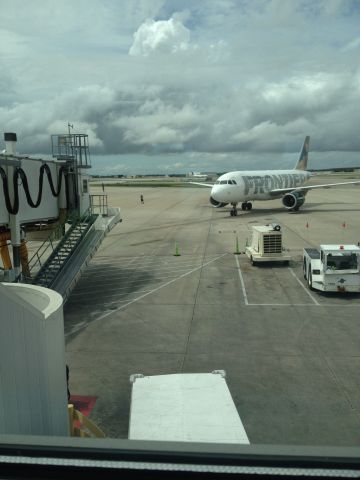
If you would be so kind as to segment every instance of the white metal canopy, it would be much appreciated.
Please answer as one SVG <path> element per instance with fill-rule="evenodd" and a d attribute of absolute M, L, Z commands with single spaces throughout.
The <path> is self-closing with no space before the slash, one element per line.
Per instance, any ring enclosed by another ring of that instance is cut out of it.
<path fill-rule="evenodd" d="M 129 439 L 205 442 L 250 444 L 248 438 L 232 398 L 222 371 L 216 371 L 212 373 L 188 374 L 178 374 L 154 376 L 146 376 L 136 375 L 132 376 L 133 387 L 132 392 L 129 432 Z"/>

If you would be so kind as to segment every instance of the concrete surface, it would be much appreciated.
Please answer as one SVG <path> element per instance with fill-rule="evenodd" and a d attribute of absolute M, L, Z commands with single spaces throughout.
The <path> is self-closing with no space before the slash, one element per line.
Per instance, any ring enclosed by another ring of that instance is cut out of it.
<path fill-rule="evenodd" d="M 309 291 L 302 277 L 301 262 L 302 247 L 325 243 L 357 243 L 360 239 L 360 185 L 311 191 L 299 213 L 288 213 L 279 201 L 255 202 L 253 210 L 231 218 L 227 208 L 215 209 L 208 203 L 209 189 L 106 187 L 110 205 L 122 207 L 123 223 L 116 226 L 106 238 L 70 297 L 65 309 L 66 348 L 73 394 L 98 396 L 91 418 L 111 437 L 127 438 L 131 387 L 128 376 L 135 373 L 150 375 L 185 372 L 192 373 L 224 369 L 227 373 L 227 383 L 251 443 L 323 445 L 360 445 L 360 332 L 359 317 L 360 295 L 321 294 Z M 242 252 L 253 224 L 274 223 L 282 225 L 285 245 L 293 259 L 289 266 L 252 266 L 245 255 L 234 256 L 237 234 Z M 316 183 L 327 183 L 343 179 L 325 176 L 315 179 Z M 176 241 L 181 256 L 174 257 Z M 92 187 L 92 193 L 101 193 L 100 187 Z M 140 204 L 140 193 L 145 197 L 145 205 Z"/>

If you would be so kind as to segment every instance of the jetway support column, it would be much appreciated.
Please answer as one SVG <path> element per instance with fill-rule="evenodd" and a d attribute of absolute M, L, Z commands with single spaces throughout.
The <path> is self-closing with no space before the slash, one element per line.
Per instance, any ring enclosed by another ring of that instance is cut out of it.
<path fill-rule="evenodd" d="M 5 435 L 36 435 L 69 436 L 69 421 L 67 407 L 67 390 L 63 310 L 63 299 L 57 292 L 42 287 L 20 283 L 0 283 L 1 327 L 4 334 L 0 336 L 0 379 L 1 383 L 0 406 L 0 439 Z"/>
<path fill-rule="evenodd" d="M 13 252 L 13 263 L 14 275 L 15 279 L 19 279 L 21 272 L 20 247 L 21 245 L 21 231 L 19 217 L 18 215 L 9 214 L 9 222 L 11 237 L 11 241 Z M 5 155 L 16 155 L 16 144 L 17 138 L 16 133 L 4 133 L 5 147 Z M 14 204 L 14 187 L 13 183 L 14 167 L 10 166 L 7 166 L 7 173 L 9 194 L 12 205 Z"/>

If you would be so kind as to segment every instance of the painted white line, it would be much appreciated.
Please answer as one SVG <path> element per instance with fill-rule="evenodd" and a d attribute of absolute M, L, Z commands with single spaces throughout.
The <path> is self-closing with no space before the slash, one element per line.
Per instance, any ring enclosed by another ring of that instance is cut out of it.
<path fill-rule="evenodd" d="M 123 277 L 123 281 L 120 281 L 118 278 L 116 283 L 111 279 L 107 282 L 102 281 L 100 286 L 113 285 L 115 287 L 107 287 L 105 292 L 101 293 L 105 293 L 110 290 L 113 289 L 120 291 L 129 289 L 133 286 L 148 284 L 151 282 L 154 283 L 158 283 L 163 281 L 167 279 L 176 277 L 176 275 L 170 275 L 166 276 L 156 277 L 151 277 L 151 280 L 146 279 L 142 280 L 138 279 L 135 279 L 128 281 L 126 277 Z M 74 295 L 79 293 L 89 291 L 89 283 L 85 286 L 81 285 L 74 291 Z M 98 284 L 94 280 L 93 283 Z M 99 288 L 96 289 L 99 290 Z"/>
<path fill-rule="evenodd" d="M 320 304 L 303 284 L 299 279 L 291 267 L 288 267 L 288 269 L 290 272 L 307 294 L 313 301 L 317 306 L 320 306 Z"/>
<path fill-rule="evenodd" d="M 86 275 L 82 275 L 81 279 L 85 281 L 91 281 L 95 279 L 96 281 L 100 278 L 108 279 L 108 283 L 113 281 L 111 280 L 122 279 L 128 280 L 129 274 L 127 275 L 125 271 L 121 271 L 123 272 L 115 273 L 110 272 L 106 273 L 100 273 L 102 274 L 96 272 L 88 273 L 88 271 Z M 178 269 L 173 268 L 168 270 L 162 268 L 156 269 L 154 267 L 150 270 L 156 271 L 157 274 L 176 275 L 180 273 L 186 273 L 183 271 L 189 268 L 194 268 L 194 263 L 187 266 L 183 266 L 176 268 Z M 131 276 L 134 273 L 139 272 L 143 273 L 148 271 L 151 269 L 145 269 L 136 267 L 130 274 Z M 101 283 L 105 282 L 103 279 Z"/>
<path fill-rule="evenodd" d="M 237 264 L 239 277 L 242 288 L 245 304 L 245 305 L 249 305 L 246 292 L 245 285 L 240 266 L 237 255 L 235 255 L 236 263 Z"/>
<path fill-rule="evenodd" d="M 132 292 L 126 293 L 120 292 L 116 290 L 112 290 L 116 293 L 107 293 L 112 291 L 111 290 L 107 290 L 106 292 L 101 292 L 101 295 L 104 300 L 108 299 L 110 297 L 116 296 L 120 298 L 125 295 L 129 296 L 135 293 L 137 294 L 140 293 L 145 293 L 151 291 L 149 290 L 136 290 Z M 93 298 L 97 295 L 96 294 L 95 292 L 80 292 L 78 293 L 73 293 L 72 292 L 71 297 L 83 297 L 87 298 L 88 297 Z"/>
<path fill-rule="evenodd" d="M 201 255 L 197 254 L 191 255 L 180 255 L 178 258 L 173 255 L 169 256 L 167 261 L 162 260 L 165 257 L 157 257 L 149 259 L 146 256 L 142 257 L 134 257 L 134 262 L 125 261 L 121 258 L 108 259 L 104 260 L 100 259 L 91 259 L 91 265 L 98 267 L 105 264 L 110 265 L 116 264 L 125 265 L 132 265 L 137 262 L 142 265 L 161 265 L 166 266 L 170 265 L 174 263 L 184 263 L 186 262 L 193 263 L 197 258 L 200 263 L 201 259 Z"/>
<path fill-rule="evenodd" d="M 114 257 L 110 255 L 106 256 L 102 256 L 101 254 L 97 254 L 95 258 L 92 259 L 92 262 L 98 262 L 109 261 L 116 260 L 120 262 L 126 260 L 131 261 L 136 259 L 140 260 L 146 260 L 156 263 L 160 261 L 164 263 L 173 258 L 173 254 L 163 255 L 151 255 L 147 254 L 135 256 L 125 257 L 127 256 L 118 256 L 114 259 Z M 190 259 L 194 257 L 201 257 L 201 254 L 182 254 L 182 259 Z"/>
<path fill-rule="evenodd" d="M 158 263 L 167 264 L 171 261 L 178 260 L 187 261 L 191 261 L 195 258 L 201 258 L 201 254 L 195 253 L 188 255 L 180 255 L 181 258 L 174 258 L 173 252 L 172 254 L 157 256 L 156 255 L 150 256 L 149 255 L 129 257 L 104 257 L 97 257 L 91 260 L 95 264 L 110 263 L 110 265 L 114 261 L 118 263 L 130 263 L 138 261 L 140 263 Z M 213 257 L 216 254 L 212 254 Z"/>
<path fill-rule="evenodd" d="M 146 271 L 149 270 L 158 269 L 162 271 L 176 271 L 180 269 L 192 268 L 194 264 L 201 265 L 201 260 L 191 262 L 187 263 L 181 263 L 169 265 L 155 264 L 144 264 L 134 263 L 129 266 L 121 264 L 116 264 L 115 262 L 112 264 L 102 264 L 101 268 L 99 267 L 94 268 L 89 266 L 86 273 L 86 276 L 90 276 L 95 275 L 101 276 L 116 275 L 123 272 L 130 270 L 142 270 Z M 115 268 L 120 271 L 109 271 L 108 268 L 110 267 Z"/>
<path fill-rule="evenodd" d="M 171 276 L 153 277 L 149 280 L 146 279 L 142 280 L 134 280 L 126 282 L 125 277 L 123 282 L 118 281 L 115 285 L 114 282 L 101 282 L 101 286 L 111 285 L 106 288 L 106 291 L 100 290 L 97 288 L 95 293 L 92 289 L 93 285 L 82 286 L 75 289 L 72 295 L 80 295 L 87 294 L 94 295 L 99 292 L 103 295 L 110 291 L 117 291 L 121 295 L 123 290 L 128 290 L 132 288 L 137 287 L 142 288 L 150 283 L 155 284 L 161 283 L 167 279 L 179 278 L 175 275 L 169 275 Z"/>
<path fill-rule="evenodd" d="M 85 328 L 91 324 L 98 321 L 102 320 L 108 316 L 113 314 L 118 311 L 119 311 L 136 302 L 151 294 L 156 292 L 180 279 L 185 277 L 206 266 L 229 254 L 225 253 L 183 274 L 148 292 L 115 309 L 105 313 L 87 324 L 72 330 L 64 336 L 67 337 Z"/>
<path fill-rule="evenodd" d="M 318 306 L 312 303 L 310 304 L 311 303 L 305 304 L 307 303 L 302 304 L 284 303 L 248 303 L 248 306 L 287 306 L 285 307 L 292 306 L 308 306 L 313 307 Z"/>

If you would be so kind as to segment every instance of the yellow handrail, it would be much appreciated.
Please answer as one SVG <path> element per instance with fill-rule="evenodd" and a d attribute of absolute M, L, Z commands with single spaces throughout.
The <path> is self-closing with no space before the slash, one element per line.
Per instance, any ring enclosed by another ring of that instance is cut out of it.
<path fill-rule="evenodd" d="M 105 438 L 105 433 L 93 422 L 80 412 L 76 410 L 73 404 L 69 404 L 68 407 L 70 435 L 76 437 L 88 437 Z M 81 426 L 79 427 L 75 426 L 74 423 L 76 421 L 80 422 Z"/>

